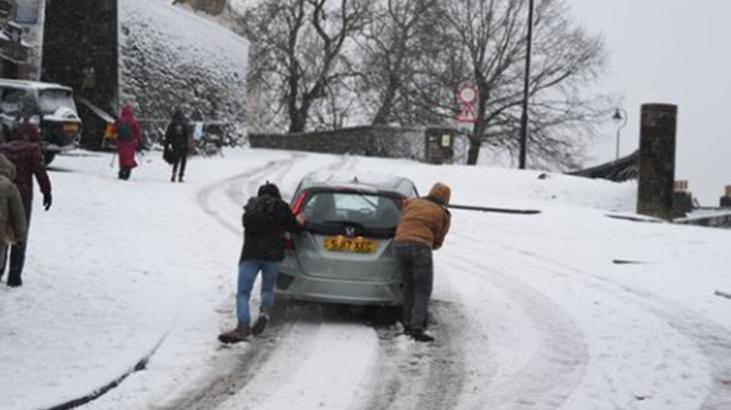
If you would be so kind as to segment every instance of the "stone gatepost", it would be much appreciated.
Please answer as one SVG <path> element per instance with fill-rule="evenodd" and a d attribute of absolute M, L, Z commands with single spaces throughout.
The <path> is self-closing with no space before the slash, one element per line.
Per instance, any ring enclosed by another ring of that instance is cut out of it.
<path fill-rule="evenodd" d="M 637 213 L 652 216 L 668 220 L 672 220 L 674 181 L 677 115 L 677 106 L 668 104 L 646 104 L 641 107 L 640 154 L 640 162 L 638 184 L 638 198 Z"/>
<path fill-rule="evenodd" d="M 720 200 L 720 206 L 726 208 L 731 208 L 731 185 L 727 185 L 725 188 L 725 194 Z"/>

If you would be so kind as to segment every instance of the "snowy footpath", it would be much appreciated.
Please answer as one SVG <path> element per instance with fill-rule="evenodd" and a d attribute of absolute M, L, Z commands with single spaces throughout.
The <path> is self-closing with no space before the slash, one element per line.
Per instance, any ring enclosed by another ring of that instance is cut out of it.
<path fill-rule="evenodd" d="M 12 289 L 0 284 L 0 410 L 70 408 L 91 396 L 99 396 L 81 407 L 91 409 L 612 409 L 731 409 L 731 300 L 715 295 L 716 291 L 731 293 L 731 231 L 669 224 L 646 219 L 632 222 L 636 186 L 529 171 L 457 166 L 433 166 L 407 161 L 246 149 L 226 151 L 225 156 L 190 160 L 185 184 L 169 183 L 169 168 L 156 153 L 144 155 L 129 181 L 117 181 L 110 154 L 79 152 L 57 158 L 50 169 L 55 205 L 46 213 L 36 196 L 23 287 Z M 423 193 L 437 180 L 453 187 L 453 203 L 541 210 L 537 215 L 512 215 L 454 210 L 452 229 L 442 250 L 435 253 L 435 283 L 430 321 L 437 343 L 419 345 L 398 334 L 398 328 L 374 329 L 359 319 L 333 315 L 326 306 L 294 307 L 262 336 L 232 347 L 221 347 L 215 336 L 236 323 L 233 308 L 237 263 L 242 239 L 241 214 L 244 201 L 266 180 L 278 183 L 288 198 L 303 174 L 319 170 L 356 174 L 374 172 L 409 176 Z"/>

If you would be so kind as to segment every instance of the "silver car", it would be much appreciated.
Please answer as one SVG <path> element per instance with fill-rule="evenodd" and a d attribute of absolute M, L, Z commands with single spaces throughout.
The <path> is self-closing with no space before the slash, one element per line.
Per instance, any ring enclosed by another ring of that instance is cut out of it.
<path fill-rule="evenodd" d="M 275 291 L 279 299 L 359 305 L 377 305 L 398 308 L 402 304 L 401 279 L 397 269 L 393 246 L 393 239 L 401 208 L 406 198 L 417 197 L 418 193 L 413 182 L 401 177 L 372 175 L 345 176 L 323 173 L 306 175 L 295 191 L 291 205 L 294 214 L 304 213 L 306 220 L 304 231 L 290 237 Z"/>

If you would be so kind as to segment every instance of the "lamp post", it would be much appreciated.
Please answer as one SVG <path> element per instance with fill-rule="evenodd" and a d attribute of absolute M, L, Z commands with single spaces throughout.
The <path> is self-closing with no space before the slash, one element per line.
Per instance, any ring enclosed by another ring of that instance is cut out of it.
<path fill-rule="evenodd" d="M 528 133 L 528 109 L 529 89 L 532 43 L 533 23 L 534 0 L 529 0 L 529 10 L 527 30 L 526 66 L 524 76 L 524 87 L 522 112 L 521 121 L 521 135 L 520 144 L 519 167 L 521 169 L 525 169 L 526 167 L 527 145 Z"/>
<path fill-rule="evenodd" d="M 626 126 L 628 118 L 627 113 L 624 109 L 620 108 L 616 108 L 615 112 L 612 119 L 618 126 L 616 134 L 616 155 L 615 159 L 619 159 L 620 145 L 620 136 L 622 128 Z"/>

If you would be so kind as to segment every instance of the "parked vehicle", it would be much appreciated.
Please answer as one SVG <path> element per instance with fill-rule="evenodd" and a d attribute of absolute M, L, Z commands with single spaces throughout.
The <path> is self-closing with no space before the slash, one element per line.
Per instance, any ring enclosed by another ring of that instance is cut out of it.
<path fill-rule="evenodd" d="M 73 149 L 77 146 L 81 134 L 82 124 L 73 97 L 73 89 L 58 84 L 20 80 L 0 79 L 0 124 L 2 128 L 3 138 L 13 129 L 16 122 L 24 116 L 32 121 L 37 121 L 40 129 L 46 165 L 50 163 L 57 153 Z"/>
<path fill-rule="evenodd" d="M 414 183 L 404 177 L 366 175 L 351 177 L 320 173 L 307 175 L 296 189 L 291 206 L 295 214 L 304 213 L 306 218 L 304 231 L 291 236 L 280 271 L 275 291 L 280 298 L 306 301 L 358 305 L 382 306 L 390 309 L 392 314 L 396 314 L 402 304 L 401 283 L 392 244 L 402 205 L 406 199 L 419 196 Z"/>

